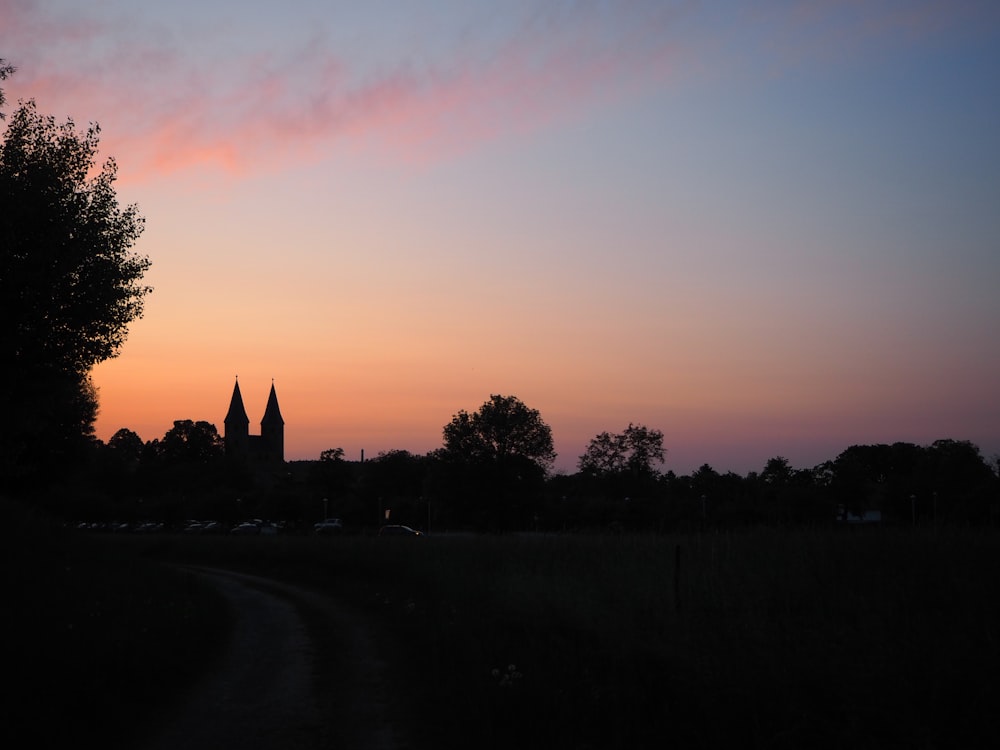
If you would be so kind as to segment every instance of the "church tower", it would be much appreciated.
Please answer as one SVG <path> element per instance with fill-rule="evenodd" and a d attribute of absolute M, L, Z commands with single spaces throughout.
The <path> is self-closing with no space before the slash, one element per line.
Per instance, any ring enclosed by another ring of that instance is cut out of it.
<path fill-rule="evenodd" d="M 284 422 L 279 409 L 275 388 L 272 381 L 272 385 L 261 425 L 262 458 L 268 462 L 284 462 Z"/>
<path fill-rule="evenodd" d="M 249 427 L 249 420 L 243 402 L 237 378 L 230 404 L 224 423 L 224 437 L 225 449 L 227 456 L 243 459 L 248 458 L 250 450 Z"/>

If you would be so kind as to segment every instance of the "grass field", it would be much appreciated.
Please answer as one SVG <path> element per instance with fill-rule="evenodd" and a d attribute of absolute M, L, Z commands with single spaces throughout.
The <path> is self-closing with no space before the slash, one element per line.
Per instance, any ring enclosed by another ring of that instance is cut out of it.
<path fill-rule="evenodd" d="M 189 647 L 184 630 L 156 628 L 157 617 L 171 618 L 223 634 L 226 613 L 212 608 L 211 597 L 178 578 L 150 591 L 131 576 L 153 575 L 159 560 L 218 565 L 273 576 L 317 588 L 367 611 L 383 636 L 398 688 L 411 696 L 413 735 L 422 746 L 617 748 L 676 747 L 921 747 L 990 746 L 998 735 L 1000 644 L 1000 535 L 992 529 L 894 529 L 754 530 L 737 533 L 672 536 L 439 536 L 416 539 L 282 537 L 256 538 L 119 537 L 87 541 L 97 572 L 126 560 L 136 561 L 124 577 L 109 577 L 106 584 L 66 579 L 75 607 L 86 609 L 91 596 L 119 603 L 104 615 L 116 638 L 123 666 L 96 686 L 113 708 L 123 690 L 110 679 L 140 680 L 130 667 L 147 648 L 170 654 Z"/>
<path fill-rule="evenodd" d="M 23 508 L 2 503 L 7 532 L 3 538 L 1 578 L 5 631 L 2 643 L 4 721 L 0 723 L 0 744 L 6 747 L 53 746 L 69 743 L 106 747 L 130 747 L 155 705 L 193 680 L 213 658 L 229 632 L 229 612 L 221 598 L 195 578 L 138 558 L 135 551 L 74 534 Z"/>

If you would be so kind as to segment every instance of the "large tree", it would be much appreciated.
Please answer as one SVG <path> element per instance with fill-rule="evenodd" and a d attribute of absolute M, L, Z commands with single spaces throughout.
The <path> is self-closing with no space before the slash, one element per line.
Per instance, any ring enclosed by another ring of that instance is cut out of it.
<path fill-rule="evenodd" d="M 34 471 L 64 464 L 91 438 L 97 411 L 97 394 L 89 379 L 93 366 L 120 353 L 130 323 L 142 315 L 144 296 L 151 290 L 141 282 L 151 262 L 132 251 L 145 223 L 134 205 L 119 207 L 115 191 L 116 165 L 113 158 L 96 167 L 100 130 L 95 123 L 80 133 L 71 119 L 63 123 L 38 113 L 34 101 L 27 101 L 12 112 L 0 149 L 0 295 L 6 306 L 0 325 L 5 345 L 0 350 L 0 362 L 7 384 L 0 395 L 0 408 L 8 423 L 0 440 L 0 474 L 6 480 L 22 478 Z"/>
<path fill-rule="evenodd" d="M 459 411 L 443 429 L 444 447 L 435 454 L 444 470 L 443 482 L 453 502 L 460 495 L 461 508 L 452 503 L 456 521 L 462 517 L 484 528 L 507 529 L 527 523 L 532 503 L 555 459 L 551 429 L 543 420 L 538 410 L 529 408 L 515 396 L 492 395 L 476 412 Z"/>
<path fill-rule="evenodd" d="M 582 475 L 590 480 L 590 484 L 608 497 L 629 498 L 633 499 L 655 495 L 659 473 L 654 464 L 662 464 L 664 460 L 663 433 L 659 430 L 631 423 L 620 433 L 603 432 L 592 438 L 584 454 L 579 458 L 578 467 Z"/>
<path fill-rule="evenodd" d="M 196 464 L 218 463 L 225 457 L 224 440 L 219 434 L 215 425 L 206 421 L 174 420 L 173 426 L 158 445 L 158 454 L 169 464 L 189 463 Z"/>
<path fill-rule="evenodd" d="M 143 452 L 144 444 L 141 438 L 132 430 L 125 428 L 121 428 L 109 439 L 106 448 L 107 452 L 111 453 L 121 462 L 130 466 L 138 464 Z"/>
<path fill-rule="evenodd" d="M 481 406 L 479 410 L 471 414 L 464 410 L 459 411 L 443 429 L 444 449 L 449 455 L 470 463 L 494 465 L 517 461 L 527 461 L 544 472 L 550 468 L 555 458 L 551 430 L 541 417 L 539 411 L 528 407 L 515 396 L 491 395 L 490 399 Z"/>
<path fill-rule="evenodd" d="M 662 431 L 630 423 L 623 432 L 614 434 L 603 432 L 592 438 L 585 452 L 579 459 L 578 466 L 581 472 L 601 477 L 624 475 L 640 478 L 653 477 L 657 472 L 653 464 L 662 464 L 664 460 L 663 435 Z"/>

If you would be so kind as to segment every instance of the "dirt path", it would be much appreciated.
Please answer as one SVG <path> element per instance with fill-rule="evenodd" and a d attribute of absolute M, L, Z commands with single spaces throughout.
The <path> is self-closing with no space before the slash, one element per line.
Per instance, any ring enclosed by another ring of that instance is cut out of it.
<path fill-rule="evenodd" d="M 393 726 L 385 668 L 364 618 L 350 608 L 319 594 L 269 579 L 214 569 L 188 568 L 214 585 L 232 605 L 236 622 L 232 638 L 216 666 L 177 705 L 164 712 L 162 721 L 144 750 L 174 749 L 307 750 L 330 748 L 369 750 L 394 750 L 407 747 L 398 727 Z"/>

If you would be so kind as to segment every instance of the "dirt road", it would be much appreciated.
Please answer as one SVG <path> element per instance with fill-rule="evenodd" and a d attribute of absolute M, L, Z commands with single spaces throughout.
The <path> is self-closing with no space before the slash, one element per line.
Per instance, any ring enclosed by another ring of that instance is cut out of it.
<path fill-rule="evenodd" d="M 318 594 L 273 580 L 220 570 L 190 568 L 192 572 L 207 579 L 227 598 L 234 610 L 236 625 L 226 651 L 210 672 L 180 702 L 165 709 L 144 750 L 223 750 L 228 747 L 243 750 L 313 750 L 324 748 L 371 750 L 394 750 L 407 747 L 399 727 L 394 725 L 384 666 L 364 618 L 349 607 Z M 337 649 L 331 660 L 329 649 Z"/>

